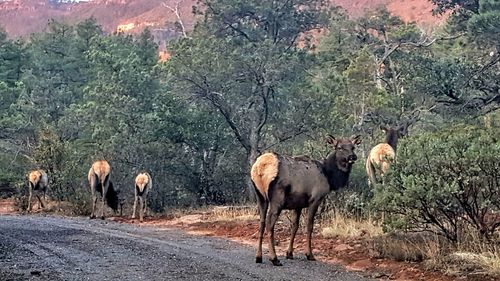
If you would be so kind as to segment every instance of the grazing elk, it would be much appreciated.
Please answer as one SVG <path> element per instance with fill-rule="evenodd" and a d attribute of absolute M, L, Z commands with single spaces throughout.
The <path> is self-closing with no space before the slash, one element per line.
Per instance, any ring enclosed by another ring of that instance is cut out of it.
<path fill-rule="evenodd" d="M 150 174 L 146 172 L 144 172 L 137 175 L 135 179 L 135 193 L 133 209 L 132 219 L 135 219 L 136 209 L 137 204 L 138 200 L 140 201 L 139 218 L 141 223 L 143 221 L 143 217 L 147 207 L 147 196 L 152 187 L 152 180 Z"/>
<path fill-rule="evenodd" d="M 322 162 L 312 159 L 307 156 L 293 157 L 279 155 L 275 153 L 266 153 L 258 157 L 251 169 L 251 178 L 256 190 L 260 214 L 260 220 L 258 246 L 256 257 L 256 263 L 262 263 L 262 243 L 264 232 L 267 227 L 269 238 L 269 258 L 273 265 L 281 265 L 275 253 L 274 229 L 275 224 L 282 210 L 287 209 L 292 210 L 292 225 L 290 242 L 286 255 L 286 259 L 293 259 L 293 245 L 295 236 L 298 229 L 300 217 L 303 208 L 308 208 L 307 227 L 307 245 L 306 256 L 308 260 L 315 260 L 312 252 L 311 241 L 315 214 L 320 204 L 329 192 L 346 186 L 353 163 L 358 159 L 354 152 L 355 146 L 361 143 L 360 136 L 337 139 L 328 134 L 327 142 L 333 150 Z"/>
<path fill-rule="evenodd" d="M 44 202 L 48 185 L 48 177 L 46 173 L 42 170 L 34 170 L 29 172 L 28 177 L 28 189 L 29 187 L 28 205 L 27 209 L 29 213 L 32 208 L 31 201 L 33 192 L 36 192 L 36 197 L 38 198 L 41 208 L 45 208 Z M 40 198 L 39 192 L 43 192 L 43 201 L 41 197 Z"/>
<path fill-rule="evenodd" d="M 366 171 L 369 179 L 368 182 L 369 185 L 380 183 L 383 181 L 385 175 L 396 158 L 396 152 L 399 139 L 407 135 L 409 127 L 415 123 L 419 119 L 420 109 L 417 109 L 411 113 L 406 122 L 398 126 L 394 127 L 380 126 L 381 130 L 386 134 L 386 138 L 384 143 L 380 143 L 373 147 L 370 152 L 365 163 Z"/>
<path fill-rule="evenodd" d="M 101 194 L 101 219 L 104 219 L 104 207 L 106 202 L 109 207 L 112 208 L 115 213 L 117 212 L 119 203 L 118 194 L 117 190 L 114 189 L 113 184 L 110 179 L 111 168 L 108 162 L 104 160 L 94 161 L 88 173 L 88 179 L 90 187 L 92 194 L 92 211 L 90 217 L 92 219 L 96 217 L 96 211 L 95 211 L 98 198 L 97 193 Z"/>

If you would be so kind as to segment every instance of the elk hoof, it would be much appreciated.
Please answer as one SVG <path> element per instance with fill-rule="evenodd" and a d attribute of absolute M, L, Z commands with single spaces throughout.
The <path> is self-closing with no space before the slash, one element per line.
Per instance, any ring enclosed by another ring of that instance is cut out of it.
<path fill-rule="evenodd" d="M 316 260 L 312 253 L 311 254 L 307 254 L 306 252 L 306 256 L 307 260 L 312 261 L 316 261 Z"/>
<path fill-rule="evenodd" d="M 273 258 L 275 259 L 270 259 L 270 260 L 274 266 L 282 266 L 282 263 L 277 259 L 279 258 Z"/>
<path fill-rule="evenodd" d="M 95 219 L 97 217 L 94 215 L 92 215 L 88 218 L 91 219 Z"/>
<path fill-rule="evenodd" d="M 261 257 L 256 257 L 255 262 L 258 263 L 262 263 L 263 261 L 262 257 L 260 256 Z"/>
<path fill-rule="evenodd" d="M 286 259 L 294 259 L 293 254 L 293 252 L 288 252 L 287 250 L 286 255 Z"/>
<path fill-rule="evenodd" d="M 104 220 L 106 218 L 103 216 L 101 216 L 101 220 Z"/>

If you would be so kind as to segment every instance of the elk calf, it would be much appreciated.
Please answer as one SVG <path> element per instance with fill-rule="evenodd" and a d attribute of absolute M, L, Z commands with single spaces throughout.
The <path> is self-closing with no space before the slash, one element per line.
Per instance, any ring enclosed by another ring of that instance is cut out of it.
<path fill-rule="evenodd" d="M 88 173 L 88 179 L 90 187 L 92 194 L 92 211 L 90 217 L 92 219 L 96 217 L 96 211 L 95 211 L 98 198 L 97 193 L 101 194 L 101 219 L 104 219 L 104 207 L 106 202 L 109 207 L 116 213 L 119 205 L 118 192 L 114 189 L 113 184 L 110 179 L 111 168 L 108 162 L 104 160 L 100 160 L 93 163 Z"/>
<path fill-rule="evenodd" d="M 133 209 L 132 219 L 135 219 L 136 210 L 137 202 L 140 201 L 139 217 L 141 222 L 143 221 L 143 217 L 147 207 L 147 196 L 152 187 L 152 180 L 150 174 L 146 172 L 137 175 L 135 179 L 135 193 Z"/>
<path fill-rule="evenodd" d="M 332 152 L 323 161 L 318 161 L 306 156 L 296 157 L 284 156 L 273 153 L 266 153 L 258 157 L 251 169 L 251 178 L 255 188 L 260 212 L 260 220 L 258 246 L 256 257 L 256 263 L 262 263 L 262 243 L 264 232 L 267 227 L 269 238 L 269 258 L 273 265 L 281 265 L 275 251 L 274 230 L 275 224 L 282 210 L 287 209 L 292 210 L 292 223 L 291 238 L 286 255 L 286 259 L 293 259 L 293 245 L 295 236 L 298 229 L 300 217 L 303 208 L 308 208 L 307 227 L 307 245 L 306 256 L 308 260 L 315 260 L 312 252 L 311 241 L 315 215 L 320 204 L 329 192 L 346 186 L 353 164 L 358 159 L 354 152 L 355 146 L 361 143 L 360 135 L 347 139 L 337 139 L 329 135 L 326 142 L 331 146 Z"/>
<path fill-rule="evenodd" d="M 28 173 L 28 190 L 29 188 L 28 205 L 27 209 L 29 213 L 32 208 L 31 204 L 33 191 L 35 191 L 41 207 L 42 209 L 45 208 L 45 203 L 43 202 L 46 198 L 46 193 L 48 185 L 48 177 L 46 173 L 42 170 L 33 170 Z M 43 201 L 39 194 L 40 192 L 43 193 Z"/>

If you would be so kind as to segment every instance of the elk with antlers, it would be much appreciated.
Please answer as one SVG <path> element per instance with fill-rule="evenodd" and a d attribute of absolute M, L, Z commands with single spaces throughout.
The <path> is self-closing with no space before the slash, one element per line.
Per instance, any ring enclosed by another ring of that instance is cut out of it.
<path fill-rule="evenodd" d="M 369 179 L 368 181 L 369 185 L 380 183 L 383 181 L 384 176 L 388 171 L 391 165 L 396 160 L 396 152 L 399 139 L 407 135 L 408 129 L 417 119 L 420 111 L 414 111 L 412 114 L 410 119 L 399 126 L 392 127 L 388 126 L 380 126 L 381 130 L 386 134 L 385 143 L 379 143 L 371 149 L 366 162 L 366 172 Z"/>

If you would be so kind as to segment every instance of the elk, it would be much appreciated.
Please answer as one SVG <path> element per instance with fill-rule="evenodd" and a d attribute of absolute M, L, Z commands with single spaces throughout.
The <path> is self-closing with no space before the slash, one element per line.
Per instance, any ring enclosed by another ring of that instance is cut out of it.
<path fill-rule="evenodd" d="M 137 203 L 140 200 L 139 218 L 141 223 L 143 221 L 143 217 L 147 207 L 147 196 L 152 187 L 152 180 L 150 174 L 146 172 L 144 172 L 137 175 L 135 179 L 135 197 L 134 201 L 132 219 L 135 219 Z"/>
<path fill-rule="evenodd" d="M 47 188 L 48 186 L 48 177 L 46 173 L 42 170 L 33 170 L 28 173 L 28 190 L 29 188 L 28 205 L 27 209 L 29 213 L 30 212 L 32 208 L 31 202 L 32 198 L 33 191 L 37 192 L 36 195 L 39 201 L 40 205 L 42 209 L 45 208 L 44 200 L 45 200 Z M 43 194 L 43 200 L 42 199 L 38 193 L 38 192 L 42 192 Z"/>
<path fill-rule="evenodd" d="M 118 208 L 119 202 L 118 195 L 118 191 L 114 189 L 113 184 L 110 179 L 111 168 L 109 164 L 106 160 L 100 160 L 94 162 L 91 167 L 88 173 L 88 179 L 92 195 L 92 211 L 90 217 L 92 219 L 96 217 L 96 206 L 98 198 L 97 193 L 101 194 L 101 219 L 104 219 L 104 212 L 105 202 L 116 213 Z"/>
<path fill-rule="evenodd" d="M 255 188 L 260 215 L 258 246 L 256 257 L 256 263 L 262 263 L 262 243 L 264 232 L 266 228 L 269 236 L 269 259 L 275 267 L 282 265 L 276 256 L 274 233 L 275 224 L 280 214 L 283 209 L 292 210 L 292 220 L 291 237 L 286 255 L 286 259 L 293 259 L 293 244 L 299 224 L 300 216 L 303 208 L 308 208 L 307 225 L 307 243 L 306 256 L 308 260 L 315 260 L 312 251 L 311 240 L 315 215 L 319 206 L 328 193 L 333 190 L 337 190 L 347 185 L 353 163 L 358 159 L 354 151 L 355 147 L 361 143 L 360 135 L 349 138 L 336 138 L 328 134 L 327 141 L 333 151 L 322 161 L 315 160 L 307 156 L 292 157 L 280 155 L 272 152 L 263 154 L 257 158 L 251 169 L 251 178 Z"/>
<path fill-rule="evenodd" d="M 380 143 L 371 149 L 366 161 L 365 166 L 368 177 L 368 184 L 370 185 L 380 183 L 382 182 L 391 165 L 396 160 L 396 152 L 399 139 L 407 135 L 409 127 L 419 120 L 421 109 L 415 109 L 409 116 L 405 122 L 398 126 L 393 127 L 385 126 L 380 126 L 381 130 L 386 134 L 385 143 Z M 434 107 L 432 107 L 427 110 L 430 110 Z M 378 173 L 379 177 L 376 177 Z"/>

